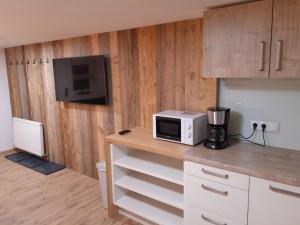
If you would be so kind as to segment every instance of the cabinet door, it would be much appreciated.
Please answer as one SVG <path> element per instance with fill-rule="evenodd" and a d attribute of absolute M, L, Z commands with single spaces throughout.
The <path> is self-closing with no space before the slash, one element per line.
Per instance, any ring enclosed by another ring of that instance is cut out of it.
<path fill-rule="evenodd" d="M 269 77 L 269 68 L 271 37 L 272 9 L 272 0 L 265 0 L 256 2 L 209 10 L 204 13 L 204 77 L 208 78 L 213 77 L 225 78 L 234 77 Z"/>
<path fill-rule="evenodd" d="M 251 177 L 250 180 L 249 207 L 249 218 L 248 225 L 300 225 L 300 188 L 269 181 L 261 179 Z"/>
<path fill-rule="evenodd" d="M 274 0 L 273 28 L 272 31 L 272 51 L 270 73 L 270 77 L 300 77 L 300 0 Z"/>

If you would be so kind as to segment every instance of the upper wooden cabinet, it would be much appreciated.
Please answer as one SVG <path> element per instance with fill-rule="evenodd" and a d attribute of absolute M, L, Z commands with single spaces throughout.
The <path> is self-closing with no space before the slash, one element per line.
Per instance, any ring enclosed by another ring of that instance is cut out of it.
<path fill-rule="evenodd" d="M 274 0 L 273 22 L 272 33 L 272 51 L 270 71 L 270 77 L 300 77 L 300 0 Z"/>
<path fill-rule="evenodd" d="M 242 78 L 251 78 L 256 77 L 260 78 L 273 77 L 300 77 L 300 0 L 265 0 L 221 8 L 208 10 L 204 15 L 204 77 L 210 78 L 214 77 L 223 78 L 233 78 L 237 77 Z"/>
<path fill-rule="evenodd" d="M 272 1 L 259 1 L 250 3 L 209 10 L 204 13 L 204 73 L 205 77 L 268 77 L 269 71 L 270 48 L 272 15 Z"/>

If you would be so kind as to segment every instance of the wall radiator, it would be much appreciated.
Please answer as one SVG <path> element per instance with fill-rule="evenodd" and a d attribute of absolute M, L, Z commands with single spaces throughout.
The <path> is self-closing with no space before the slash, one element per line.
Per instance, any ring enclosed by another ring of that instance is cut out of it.
<path fill-rule="evenodd" d="M 44 142 L 43 127 L 42 123 L 37 122 L 18 118 L 13 117 L 13 121 L 14 139 L 15 147 L 38 156 L 45 156 Z"/>

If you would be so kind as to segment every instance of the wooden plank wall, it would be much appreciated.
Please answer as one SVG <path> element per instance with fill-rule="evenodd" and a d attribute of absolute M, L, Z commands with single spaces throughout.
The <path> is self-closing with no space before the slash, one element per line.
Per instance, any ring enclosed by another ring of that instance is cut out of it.
<path fill-rule="evenodd" d="M 12 106 L 13 116 L 39 121 L 45 124 L 46 149 L 49 154 L 49 159 L 57 163 L 61 163 L 74 170 L 93 177 L 97 176 L 95 164 L 99 159 L 103 159 L 104 137 L 121 129 L 138 126 L 151 127 L 152 123 L 152 113 L 168 109 L 199 111 L 206 111 L 206 107 L 216 105 L 216 79 L 202 79 L 202 19 L 190 20 L 121 31 L 94 35 L 44 43 L 35 44 L 6 49 L 6 55 Z M 110 106 L 99 106 L 57 102 L 55 96 L 52 59 L 57 58 L 93 55 L 104 54 L 109 56 L 111 68 L 112 91 L 111 96 L 112 100 Z"/>

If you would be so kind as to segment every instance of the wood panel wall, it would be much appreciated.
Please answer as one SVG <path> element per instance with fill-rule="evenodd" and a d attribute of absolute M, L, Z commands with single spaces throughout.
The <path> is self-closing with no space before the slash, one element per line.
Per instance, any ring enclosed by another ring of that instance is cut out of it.
<path fill-rule="evenodd" d="M 121 129 L 139 126 L 152 127 L 152 113 L 168 109 L 199 111 L 206 111 L 207 107 L 216 105 L 216 80 L 202 78 L 202 19 L 194 19 L 185 21 L 108 33 L 99 34 L 57 41 L 29 45 L 6 49 L 6 55 L 12 106 L 13 116 L 40 121 L 45 125 L 46 148 L 50 160 L 64 165 L 79 172 L 93 177 L 97 176 L 95 162 L 103 158 L 104 137 Z M 55 101 L 55 94 L 52 59 L 57 58 L 93 55 L 104 54 L 108 56 L 110 60 L 112 87 L 110 106 L 99 106 L 59 102 Z"/>

